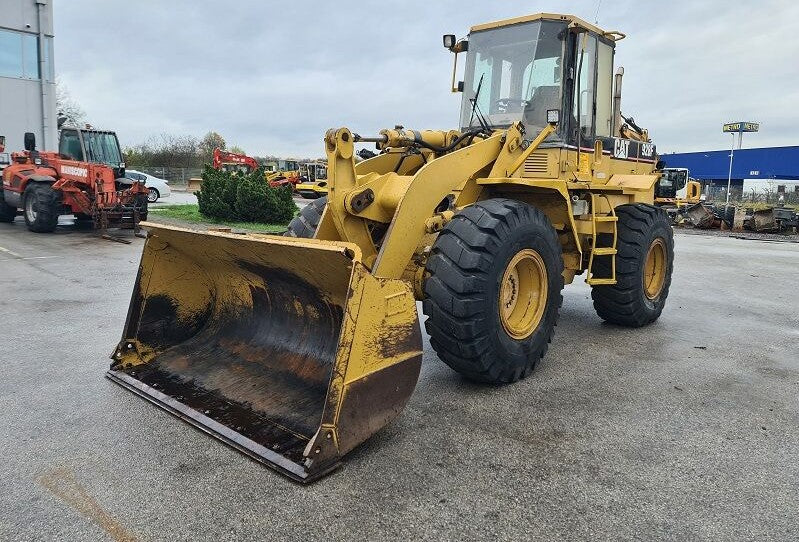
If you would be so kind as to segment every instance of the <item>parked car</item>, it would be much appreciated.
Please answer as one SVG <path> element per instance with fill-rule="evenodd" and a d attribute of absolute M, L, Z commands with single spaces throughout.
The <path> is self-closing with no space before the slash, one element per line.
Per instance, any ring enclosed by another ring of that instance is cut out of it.
<path fill-rule="evenodd" d="M 125 171 L 125 176 L 130 179 L 138 181 L 144 181 L 145 185 L 148 189 L 148 202 L 153 203 L 157 201 L 161 198 L 169 197 L 171 193 L 170 187 L 168 185 L 168 181 L 139 171 L 129 169 Z"/>

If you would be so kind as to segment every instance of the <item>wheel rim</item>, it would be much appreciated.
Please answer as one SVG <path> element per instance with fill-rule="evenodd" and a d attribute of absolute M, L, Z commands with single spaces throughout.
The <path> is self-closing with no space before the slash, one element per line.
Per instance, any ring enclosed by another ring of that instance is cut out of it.
<path fill-rule="evenodd" d="M 513 257 L 506 268 L 500 285 L 499 300 L 499 314 L 504 330 L 513 338 L 519 340 L 530 336 L 538 326 L 543 316 L 547 301 L 548 289 L 548 282 L 546 266 L 540 254 L 532 249 L 523 249 Z"/>
<path fill-rule="evenodd" d="M 148 194 L 148 202 L 156 202 L 158 198 L 158 192 L 154 189 L 149 189 Z"/>
<path fill-rule="evenodd" d="M 645 294 L 648 299 L 653 300 L 659 296 L 663 288 L 665 282 L 666 268 L 666 249 L 665 244 L 662 238 L 657 238 L 651 244 L 648 251 L 644 268 L 643 282 Z"/>
<path fill-rule="evenodd" d="M 25 213 L 27 218 L 29 222 L 35 222 L 37 215 L 34 204 L 34 198 L 32 194 L 25 199 Z"/>

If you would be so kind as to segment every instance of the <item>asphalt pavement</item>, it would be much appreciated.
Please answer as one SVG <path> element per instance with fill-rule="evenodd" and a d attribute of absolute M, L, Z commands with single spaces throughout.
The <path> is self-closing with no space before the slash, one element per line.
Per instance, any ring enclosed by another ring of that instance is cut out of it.
<path fill-rule="evenodd" d="M 638 330 L 603 324 L 592 309 L 589 290 L 580 277 L 565 290 L 559 325 L 548 355 L 528 379 L 500 388 L 468 383 L 437 359 L 425 338 L 423 370 L 415 393 L 399 418 L 345 458 L 342 469 L 310 486 L 297 485 L 105 379 L 108 357 L 121 335 L 143 240 L 127 245 L 101 240 L 91 231 L 75 229 L 66 218 L 56 234 L 30 234 L 19 217 L 14 224 L 0 224 L 0 329 L 0 540 L 553 540 L 562 539 L 783 540 L 799 538 L 799 331 L 799 245 L 677 234 L 674 280 L 667 306 L 659 322 Z"/>

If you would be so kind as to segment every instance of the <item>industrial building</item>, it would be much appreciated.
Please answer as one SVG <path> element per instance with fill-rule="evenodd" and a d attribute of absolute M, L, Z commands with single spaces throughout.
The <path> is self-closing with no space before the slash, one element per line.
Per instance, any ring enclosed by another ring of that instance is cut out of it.
<path fill-rule="evenodd" d="M 743 149 L 736 149 L 733 154 L 733 160 L 731 176 L 731 194 L 754 191 L 764 191 L 789 193 L 794 192 L 799 184 L 799 146 L 786 146 Z M 700 181 L 705 188 L 709 187 L 711 192 L 716 193 L 726 190 L 728 176 L 730 176 L 730 156 L 731 150 L 723 150 L 666 154 L 661 156 L 667 167 L 685 168 L 689 169 L 690 177 Z"/>
<path fill-rule="evenodd" d="M 36 135 L 39 148 L 54 148 L 57 144 L 56 95 L 53 56 L 53 9 L 52 0 L 0 0 L 0 134 L 6 137 L 6 151 L 17 151 L 23 149 L 23 136 L 25 132 L 32 132 Z"/>

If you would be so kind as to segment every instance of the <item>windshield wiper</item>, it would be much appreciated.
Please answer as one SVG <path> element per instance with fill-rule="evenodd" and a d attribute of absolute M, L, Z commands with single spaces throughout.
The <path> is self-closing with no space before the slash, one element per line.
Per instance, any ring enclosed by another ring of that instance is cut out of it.
<path fill-rule="evenodd" d="M 472 106 L 471 110 L 470 119 L 468 125 L 470 128 L 473 122 L 477 106 L 477 100 L 479 96 L 484 78 L 485 73 L 482 73 L 474 97 L 470 101 Z"/>
<path fill-rule="evenodd" d="M 478 104 L 478 100 L 485 74 L 486 73 L 482 73 L 474 97 L 470 100 L 472 107 L 468 125 L 470 128 L 476 115 L 479 123 L 480 123 L 481 131 L 490 136 L 492 129 L 479 108 Z"/>

